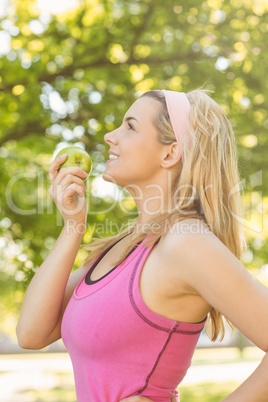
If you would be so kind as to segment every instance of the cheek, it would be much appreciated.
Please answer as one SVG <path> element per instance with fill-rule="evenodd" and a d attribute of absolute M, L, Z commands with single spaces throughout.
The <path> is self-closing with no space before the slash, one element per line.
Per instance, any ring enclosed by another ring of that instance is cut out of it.
<path fill-rule="evenodd" d="M 148 163 L 150 159 L 150 156 L 144 149 L 140 148 L 136 149 L 136 148 L 125 154 L 123 154 L 122 162 L 123 161 L 128 165 L 130 165 L 136 170 L 141 168 L 145 169 L 144 168 Z"/>
<path fill-rule="evenodd" d="M 159 155 L 159 150 L 155 149 L 150 142 L 140 141 L 140 142 L 135 138 L 129 136 L 123 139 L 120 145 L 120 153 L 121 161 L 126 167 L 126 171 L 123 173 L 130 174 L 135 170 L 135 172 L 141 171 L 146 172 L 144 171 L 154 174 L 160 166 Z"/>

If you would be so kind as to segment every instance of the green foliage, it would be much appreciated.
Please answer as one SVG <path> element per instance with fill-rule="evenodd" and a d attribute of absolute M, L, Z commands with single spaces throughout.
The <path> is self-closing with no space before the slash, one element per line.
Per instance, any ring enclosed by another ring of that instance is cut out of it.
<path fill-rule="evenodd" d="M 88 218 L 88 230 L 84 239 L 86 244 L 92 236 L 108 236 L 116 233 L 127 220 L 135 217 L 135 208 L 130 201 L 125 202 L 132 216 L 111 198 L 92 195 L 91 189 L 94 179 L 103 172 L 109 152 L 102 136 L 119 125 L 126 110 L 139 94 L 149 89 L 164 88 L 187 92 L 203 85 L 214 91 L 214 99 L 221 104 L 234 124 L 238 142 L 241 174 L 247 184 L 245 191 L 248 195 L 249 216 L 253 207 L 259 208 L 260 202 L 252 204 L 250 194 L 261 191 L 268 196 L 267 142 L 267 110 L 268 88 L 266 84 L 268 28 L 268 6 L 266 1 L 216 0 L 182 2 L 151 0 L 140 1 L 84 0 L 76 10 L 59 15 L 50 15 L 39 10 L 35 0 L 10 0 L 10 4 L 0 23 L 2 29 L 10 38 L 10 50 L 0 55 L 0 146 L 1 192 L 0 209 L 2 218 L 0 222 L 1 244 L 0 290 L 3 299 L 11 285 L 10 292 L 26 287 L 34 272 L 48 254 L 61 230 L 61 221 L 47 193 L 48 186 L 47 169 L 52 159 L 52 154 L 59 143 L 82 143 L 93 158 L 94 169 L 87 188 L 91 213 Z M 249 228 L 249 237 L 263 239 L 250 245 L 259 267 L 268 259 L 265 248 L 265 233 Z M 252 185 L 250 176 L 262 170 L 262 184 Z M 82 249 L 76 261 L 76 268 L 85 256 Z M 102 233 L 97 231 L 98 223 L 105 229 Z M 114 228 L 103 225 L 114 221 Z"/>

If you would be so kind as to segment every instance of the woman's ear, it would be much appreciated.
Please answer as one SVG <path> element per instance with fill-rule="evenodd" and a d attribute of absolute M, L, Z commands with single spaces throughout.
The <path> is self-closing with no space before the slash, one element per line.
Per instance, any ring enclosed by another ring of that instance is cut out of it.
<path fill-rule="evenodd" d="M 182 154 L 182 150 L 178 142 L 175 142 L 171 144 L 165 149 L 165 151 L 164 155 L 162 159 L 161 166 L 164 168 L 170 168 L 177 164 L 181 160 Z"/>

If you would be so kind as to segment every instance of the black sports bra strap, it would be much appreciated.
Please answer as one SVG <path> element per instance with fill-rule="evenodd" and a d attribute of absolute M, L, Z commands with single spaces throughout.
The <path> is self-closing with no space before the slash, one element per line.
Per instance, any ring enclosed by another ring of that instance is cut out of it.
<path fill-rule="evenodd" d="M 100 278 L 96 280 L 91 280 L 91 278 L 90 278 L 92 273 L 95 269 L 98 264 L 102 259 L 108 252 L 113 247 L 120 241 L 127 236 L 129 235 L 127 233 L 127 235 L 118 240 L 104 251 L 99 258 L 93 265 L 88 272 L 85 278 L 85 283 L 88 285 L 90 285 L 98 282 L 104 278 L 108 275 L 114 270 L 118 267 L 118 265 L 114 266 L 111 270 Z M 141 242 L 141 241 L 136 245 L 135 245 L 127 255 L 126 258 L 136 249 Z"/>

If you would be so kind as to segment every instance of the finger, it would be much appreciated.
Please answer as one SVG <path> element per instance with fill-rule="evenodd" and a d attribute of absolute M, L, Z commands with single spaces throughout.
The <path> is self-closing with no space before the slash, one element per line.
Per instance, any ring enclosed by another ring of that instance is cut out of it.
<path fill-rule="evenodd" d="M 72 183 L 71 185 L 67 187 L 67 188 L 63 193 L 63 198 L 71 198 L 76 192 L 81 198 L 84 197 L 84 191 L 83 187 L 82 187 L 75 183 Z"/>
<path fill-rule="evenodd" d="M 71 174 L 71 175 L 79 177 L 84 180 L 88 175 L 85 171 L 78 167 L 63 167 L 59 172 L 56 178 L 55 183 L 58 184 L 61 182 L 66 175 Z"/>
<path fill-rule="evenodd" d="M 84 190 L 85 193 L 86 191 L 86 187 L 84 181 L 78 177 L 71 174 L 67 174 L 61 181 L 59 185 L 60 185 L 61 189 L 61 191 L 63 191 L 69 186 L 73 183 L 75 183 L 81 186 Z"/>
<path fill-rule="evenodd" d="M 55 159 L 49 167 L 48 171 L 49 175 L 49 178 L 51 181 L 55 179 L 55 178 L 58 174 L 58 170 L 62 163 L 66 160 L 67 156 L 68 155 L 64 154 L 59 157 L 55 158 Z"/>
<path fill-rule="evenodd" d="M 136 396 L 132 396 L 125 398 L 119 401 L 122 402 L 154 402 L 154 401 L 146 397 L 144 397 L 140 395 Z"/>

